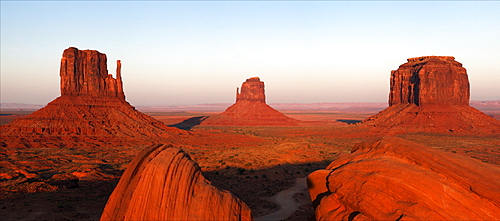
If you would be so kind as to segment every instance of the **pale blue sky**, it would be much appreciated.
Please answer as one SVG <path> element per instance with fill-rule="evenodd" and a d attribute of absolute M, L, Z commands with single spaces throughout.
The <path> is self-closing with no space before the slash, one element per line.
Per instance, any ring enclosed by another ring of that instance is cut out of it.
<path fill-rule="evenodd" d="M 500 100 L 500 2 L 409 2 L 405 1 L 365 2 L 292 2 L 288 1 L 270 2 L 223 2 L 115 1 L 50 1 L 1 1 L 1 102 L 46 104 L 59 95 L 59 63 L 63 50 L 71 46 L 81 49 L 94 49 L 108 55 L 108 71 L 114 74 L 116 59 L 121 59 L 125 93 L 128 101 L 137 106 L 212 103 L 232 103 L 235 99 L 235 90 L 246 78 L 258 76 L 265 82 L 268 103 L 295 102 L 307 103 L 318 102 L 385 102 L 388 98 L 390 72 L 405 62 L 407 58 L 431 55 L 453 56 L 467 68 L 471 85 L 471 100 Z"/>

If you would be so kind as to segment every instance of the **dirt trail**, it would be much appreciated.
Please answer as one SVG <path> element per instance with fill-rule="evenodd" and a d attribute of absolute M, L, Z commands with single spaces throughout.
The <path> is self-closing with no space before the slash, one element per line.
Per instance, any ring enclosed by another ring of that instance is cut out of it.
<path fill-rule="evenodd" d="M 306 191 L 307 193 L 307 187 L 306 178 L 297 178 L 295 185 L 288 189 L 282 191 L 271 197 L 272 202 L 276 203 L 281 207 L 278 211 L 259 217 L 255 218 L 255 221 L 279 220 L 284 220 L 293 215 L 296 210 L 302 205 L 310 202 L 298 202 L 294 199 L 294 195 L 301 192 Z"/>

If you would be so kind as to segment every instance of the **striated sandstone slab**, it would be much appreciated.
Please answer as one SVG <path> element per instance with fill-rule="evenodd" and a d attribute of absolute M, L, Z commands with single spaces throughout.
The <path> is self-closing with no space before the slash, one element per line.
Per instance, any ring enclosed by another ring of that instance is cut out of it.
<path fill-rule="evenodd" d="M 500 220 L 500 182 L 498 178 L 500 174 L 500 168 L 496 165 L 484 163 L 461 155 L 439 151 L 399 138 L 389 137 L 378 140 L 361 143 L 354 147 L 351 154 L 347 154 L 331 163 L 325 170 L 316 171 L 308 176 L 308 183 L 311 200 L 315 209 L 316 220 L 470 220 Z"/>
<path fill-rule="evenodd" d="M 197 164 L 182 150 L 168 145 L 154 145 L 141 152 L 130 164 L 110 197 L 100 220 L 252 220 L 251 211 L 247 205 L 229 192 L 213 186 L 206 180 Z"/>

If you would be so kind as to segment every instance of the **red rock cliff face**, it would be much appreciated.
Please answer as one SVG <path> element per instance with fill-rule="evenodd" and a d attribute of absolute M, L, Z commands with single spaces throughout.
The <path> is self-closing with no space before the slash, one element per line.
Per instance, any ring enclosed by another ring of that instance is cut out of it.
<path fill-rule="evenodd" d="M 241 88 L 241 94 L 237 88 L 236 101 L 236 102 L 241 101 L 256 101 L 266 103 L 265 99 L 264 82 L 260 81 L 260 78 L 256 77 L 255 77 L 247 79 L 242 85 Z"/>
<path fill-rule="evenodd" d="M 316 220 L 496 220 L 500 219 L 500 181 L 498 177 L 500 170 L 498 166 L 481 162 L 461 155 L 444 152 L 414 143 L 400 138 L 387 137 L 380 140 L 365 142 L 354 147 L 351 154 L 346 155 L 334 161 L 324 170 L 318 170 L 308 176 L 308 183 L 311 199 L 315 208 Z"/>
<path fill-rule="evenodd" d="M 454 60 L 454 57 L 444 56 L 426 56 L 424 57 L 410 58 L 407 63 L 400 66 L 399 69 L 391 72 L 389 103 L 390 106 L 400 104 L 414 104 L 419 106 L 429 104 L 464 105 L 469 105 L 469 83 L 466 71 L 462 64 Z"/>
<path fill-rule="evenodd" d="M 109 199 L 100 220 L 252 220 L 251 211 L 247 205 L 229 192 L 213 186 L 204 177 L 198 165 L 182 150 L 165 145 L 155 145 L 141 152 L 129 165 Z"/>
<path fill-rule="evenodd" d="M 121 76 L 121 65 L 120 61 L 117 61 L 117 74 L 116 79 L 109 74 L 107 68 L 107 59 L 106 55 L 94 50 L 79 50 L 76 48 L 72 47 L 65 50 L 62 57 L 60 69 L 61 85 L 61 96 L 67 95 L 71 96 L 82 95 L 86 95 L 98 97 L 117 97 L 125 100 Z"/>

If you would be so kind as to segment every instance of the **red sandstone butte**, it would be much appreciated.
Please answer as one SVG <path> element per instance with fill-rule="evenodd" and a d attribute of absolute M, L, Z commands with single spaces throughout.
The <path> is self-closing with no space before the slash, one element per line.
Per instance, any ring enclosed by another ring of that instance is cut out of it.
<path fill-rule="evenodd" d="M 241 88 L 241 92 L 237 87 L 236 96 L 236 103 L 229 107 L 221 114 L 212 116 L 203 121 L 202 124 L 209 125 L 225 125 L 248 126 L 278 126 L 297 125 L 298 121 L 285 115 L 266 104 L 265 96 L 264 83 L 257 77 L 252 77 L 243 82 Z"/>
<path fill-rule="evenodd" d="M 308 187 L 315 211 L 316 220 L 500 220 L 500 181 L 499 177 L 500 169 L 497 165 L 489 164 L 464 156 L 434 149 L 396 137 L 386 137 L 379 140 L 365 142 L 357 145 L 352 149 L 352 153 L 345 155 L 331 163 L 325 170 L 319 170 L 312 173 L 308 176 Z"/>
<path fill-rule="evenodd" d="M 70 47 L 63 52 L 60 68 L 61 88 L 61 96 L 69 95 L 70 96 L 85 95 L 97 97 L 117 97 L 125 100 L 125 98 L 121 76 L 121 63 L 119 59 L 117 62 L 116 80 L 111 74 L 108 74 L 107 65 L 107 59 L 106 55 L 95 50 L 79 50 L 74 47 Z"/>
<path fill-rule="evenodd" d="M 213 186 L 205 178 L 196 162 L 192 161 L 188 155 L 180 149 L 174 148 L 170 145 L 155 145 L 142 151 L 129 165 L 109 199 L 100 220 L 252 220 L 251 211 L 247 205 L 231 193 Z"/>
<path fill-rule="evenodd" d="M 156 137 L 168 137 L 173 133 L 179 133 L 178 129 L 168 127 L 161 122 L 136 110 L 125 99 L 121 77 L 121 62 L 117 63 L 116 79 L 107 72 L 106 55 L 94 50 L 82 50 L 72 47 L 65 50 L 62 56 L 60 71 L 61 82 L 60 86 L 61 96 L 34 113 L 17 119 L 9 124 L 1 126 L 1 140 L 8 146 L 26 146 L 31 144 L 21 144 L 20 140 L 29 140 L 33 138 L 32 145 L 39 145 L 48 142 L 36 142 L 37 139 L 49 139 L 54 140 L 69 139 L 66 135 L 77 136 L 95 136 L 107 138 L 94 138 L 108 141 L 109 137 L 124 139 L 128 138 L 152 140 Z M 64 136 L 55 138 L 50 136 Z"/>
<path fill-rule="evenodd" d="M 391 71 L 389 102 L 389 107 L 376 115 L 364 120 L 363 124 L 385 129 L 411 131 L 449 132 L 500 133 L 500 121 L 488 116 L 474 108 L 469 106 L 469 83 L 466 69 L 451 56 L 426 56 L 424 57 L 410 58 L 407 63 L 403 64 L 395 71 Z"/>

